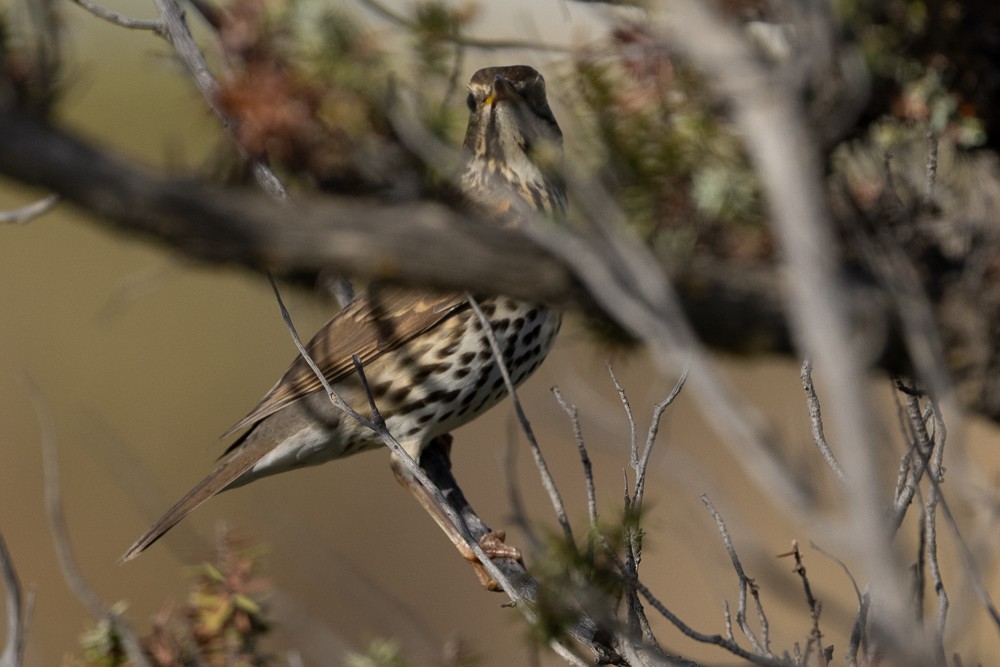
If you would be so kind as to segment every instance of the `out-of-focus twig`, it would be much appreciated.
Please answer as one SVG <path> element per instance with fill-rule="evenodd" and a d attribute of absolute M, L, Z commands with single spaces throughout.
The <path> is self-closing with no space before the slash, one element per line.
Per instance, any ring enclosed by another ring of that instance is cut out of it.
<path fill-rule="evenodd" d="M 138 637 L 127 622 L 92 589 L 79 571 L 68 534 L 62 503 L 55 427 L 46 402 L 38 388 L 31 379 L 26 377 L 23 381 L 36 413 L 40 426 L 44 473 L 44 494 L 54 546 L 63 577 L 74 594 L 95 618 L 108 619 L 122 643 L 128 659 L 137 667 L 151 667 L 143 651 Z"/>
<path fill-rule="evenodd" d="M 13 210 L 5 211 L 0 211 L 0 224 L 24 224 L 42 215 L 52 209 L 58 202 L 60 198 L 58 194 L 50 194 L 43 198 L 28 205 Z"/>
<path fill-rule="evenodd" d="M 164 26 L 162 22 L 155 20 L 141 19 L 137 19 L 106 8 L 90 0 L 72 0 L 77 4 L 98 17 L 121 27 L 139 30 L 148 30 L 162 35 L 164 31 Z"/>
<path fill-rule="evenodd" d="M 26 640 L 28 620 L 33 600 L 33 590 L 29 592 L 26 602 L 20 580 L 15 569 L 12 558 L 1 533 L 0 535 L 0 574 L 4 583 L 6 604 L 7 626 L 6 643 L 3 651 L 0 655 L 0 667 L 21 667 Z"/>
<path fill-rule="evenodd" d="M 825 204 L 818 141 L 807 125 L 800 83 L 760 58 L 738 26 L 720 16 L 713 4 L 695 0 L 678 0 L 668 5 L 670 43 L 686 55 L 728 102 L 766 194 L 773 229 L 788 271 L 788 301 L 792 326 L 804 355 L 812 359 L 825 380 L 828 410 L 842 446 L 837 449 L 847 477 L 841 496 L 849 517 L 850 530 L 841 531 L 837 538 L 864 562 L 878 606 L 886 612 L 877 630 L 904 655 L 921 655 L 921 631 L 908 611 L 910 601 L 905 570 L 892 546 L 888 519 L 882 509 L 876 423 L 865 377 L 866 356 L 852 332 L 852 319 L 839 270 L 838 248 Z M 828 11 L 824 21 L 812 24 L 805 56 L 827 53 L 834 28 Z M 823 13 L 818 2 L 810 8 Z"/>

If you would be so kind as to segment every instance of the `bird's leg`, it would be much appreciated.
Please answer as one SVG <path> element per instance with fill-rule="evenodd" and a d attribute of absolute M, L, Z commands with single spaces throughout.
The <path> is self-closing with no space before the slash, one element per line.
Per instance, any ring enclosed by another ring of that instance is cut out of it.
<path fill-rule="evenodd" d="M 504 543 L 505 535 L 503 531 L 492 531 L 481 521 L 469 505 L 450 472 L 450 457 L 451 435 L 437 437 L 425 447 L 420 462 L 425 471 L 443 492 L 447 501 L 457 513 L 473 535 L 479 534 L 479 544 L 490 558 L 511 558 L 523 564 L 519 550 Z M 490 577 L 474 552 L 456 527 L 419 481 L 413 478 L 393 456 L 392 469 L 397 481 L 413 495 L 449 538 L 463 557 L 471 563 L 482 585 L 489 590 L 500 590 L 497 582 Z"/>

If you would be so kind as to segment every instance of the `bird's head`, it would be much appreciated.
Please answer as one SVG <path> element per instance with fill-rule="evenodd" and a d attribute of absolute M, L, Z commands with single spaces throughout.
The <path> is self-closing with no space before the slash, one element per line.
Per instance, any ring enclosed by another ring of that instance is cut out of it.
<path fill-rule="evenodd" d="M 473 75 L 468 87 L 467 103 L 470 115 L 464 146 L 471 157 L 466 186 L 474 191 L 487 187 L 490 180 L 499 179 L 514 187 L 534 208 L 551 212 L 562 209 L 562 189 L 558 175 L 562 159 L 562 134 L 548 104 L 544 79 L 537 71 L 527 65 L 482 68 Z"/>

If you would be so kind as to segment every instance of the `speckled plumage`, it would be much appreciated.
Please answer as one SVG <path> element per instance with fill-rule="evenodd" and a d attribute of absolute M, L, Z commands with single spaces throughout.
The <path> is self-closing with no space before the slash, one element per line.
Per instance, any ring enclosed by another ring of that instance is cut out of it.
<path fill-rule="evenodd" d="M 413 288 L 381 287 L 363 293 L 319 330 L 306 348 L 336 391 L 361 414 L 369 415 L 368 401 L 351 359 L 355 353 L 360 357 L 372 393 L 390 431 L 411 456 L 418 459 L 428 441 L 467 422 L 499 402 L 508 393 L 482 325 L 464 295 L 432 293 Z M 561 133 L 547 105 L 542 77 L 528 66 L 482 69 L 474 75 L 469 87 L 470 121 L 465 143 L 469 158 L 463 178 L 464 193 L 489 216 L 506 224 L 516 224 L 529 210 L 556 217 L 565 209 L 562 187 L 545 173 L 561 152 Z M 333 406 L 311 369 L 300 356 L 253 410 L 226 434 L 247 429 L 226 451 L 216 468 L 180 500 L 125 553 L 123 561 L 135 557 L 201 503 L 222 490 L 240 486 L 261 477 L 383 446 L 377 436 Z M 561 322 L 561 314 L 542 305 L 503 297 L 490 297 L 478 301 L 495 334 L 513 382 L 518 385 L 534 371 L 549 352 Z"/>

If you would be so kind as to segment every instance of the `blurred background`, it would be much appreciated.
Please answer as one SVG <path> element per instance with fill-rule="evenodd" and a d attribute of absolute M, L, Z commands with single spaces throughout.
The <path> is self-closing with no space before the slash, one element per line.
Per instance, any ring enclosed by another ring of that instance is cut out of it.
<path fill-rule="evenodd" d="M 28 636 L 27 665 L 55 665 L 80 652 L 79 636 L 95 622 L 69 590 L 58 569 L 44 507 L 39 420 L 25 384 L 36 384 L 56 427 L 67 526 L 84 578 L 107 602 L 126 601 L 128 618 L 142 631 L 153 615 L 185 599 L 193 564 L 212 557 L 219 524 L 265 546 L 275 655 L 298 651 L 305 665 L 335 664 L 377 638 L 393 638 L 417 664 L 441 664 L 458 645 L 485 666 L 528 664 L 531 654 L 517 611 L 502 607 L 503 596 L 486 593 L 440 531 L 392 477 L 385 452 L 377 452 L 269 479 L 216 497 L 134 562 L 118 566 L 117 558 L 157 515 L 206 473 L 225 446 L 216 437 L 246 413 L 293 359 L 295 352 L 265 279 L 240 270 L 191 264 L 159 246 L 107 231 L 66 204 L 27 225 L 0 227 L 0 525 L 21 579 L 36 595 Z M 839 567 L 805 545 L 824 537 L 781 516 L 746 480 L 693 402 L 683 394 L 664 416 L 647 490 L 646 547 L 641 572 L 647 585 L 693 626 L 707 633 L 723 632 L 722 600 L 735 604 L 737 580 L 712 520 L 698 498 L 707 492 L 725 518 L 750 575 L 761 583 L 775 641 L 784 646 L 808 634 L 804 597 L 789 560 L 776 558 L 799 539 L 816 593 L 823 602 L 824 628 L 838 651 L 845 646 L 855 607 L 853 588 Z M 60 124 L 130 159 L 180 174 L 203 166 L 223 138 L 199 96 L 155 37 L 109 25 L 65 3 L 66 91 L 57 113 Z M 569 317 L 554 353 L 522 390 L 522 400 L 580 531 L 585 530 L 586 508 L 579 458 L 569 422 L 549 391 L 555 385 L 581 410 L 583 433 L 593 459 L 602 516 L 614 517 L 621 512 L 622 478 L 628 455 L 629 425 L 605 365 L 611 359 L 645 433 L 652 405 L 668 394 L 677 378 L 661 375 L 643 351 L 620 352 L 596 343 L 578 318 Z M 519 442 L 517 476 L 532 520 L 554 532 L 552 514 L 507 403 L 455 434 L 454 472 L 474 507 L 494 528 L 503 528 L 511 514 L 502 456 L 511 439 Z M 813 446 L 795 360 L 718 357 L 726 375 L 769 422 L 793 461 L 831 483 Z M 554 1 L 482 7 L 469 31 L 495 39 L 537 34 L 564 46 L 596 37 L 601 8 Z M 995 428 L 971 419 L 964 441 L 985 497 L 1000 470 L 1000 435 Z M 970 608 L 956 603 L 950 626 L 969 661 L 997 655 L 996 629 L 961 621 Z M 286 301 L 301 333 L 310 335 L 336 310 L 334 305 L 307 291 L 286 287 Z M 538 55 L 512 51 L 464 63 L 463 81 L 480 65 L 525 62 L 546 71 Z M 0 209 L 20 207 L 44 194 L 0 181 Z M 960 515 L 966 530 L 996 530 L 987 517 L 968 509 Z M 122 1 L 106 5 L 136 17 L 150 11 L 146 3 Z M 718 651 L 684 645 L 690 656 L 711 661 L 726 659 Z M 657 621 L 665 647 L 679 639 L 665 623 Z M 363 25 L 379 27 L 376 15 L 354 6 Z M 989 591 L 998 591 L 998 571 L 986 570 Z M 871 379 L 891 406 L 886 378 Z M 951 578 L 957 591 L 967 585 L 961 577 Z M 522 543 L 514 530 L 508 543 Z"/>

